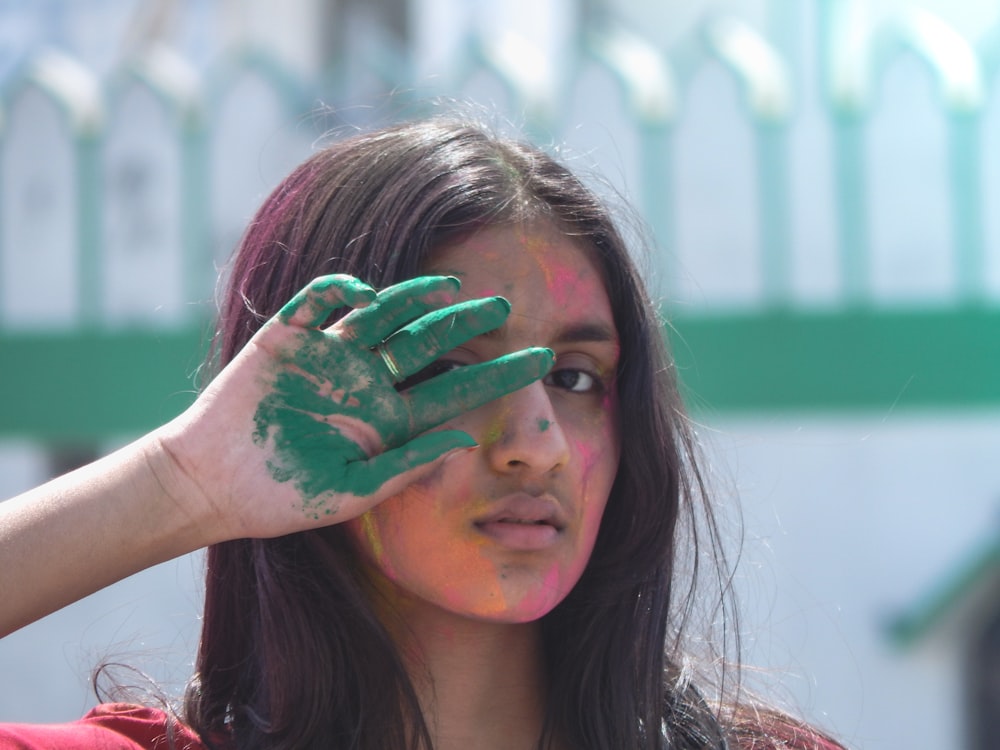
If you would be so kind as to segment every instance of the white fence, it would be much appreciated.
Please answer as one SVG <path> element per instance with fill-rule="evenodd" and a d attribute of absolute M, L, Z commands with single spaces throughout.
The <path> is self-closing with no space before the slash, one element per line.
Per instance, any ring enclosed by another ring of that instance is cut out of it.
<path fill-rule="evenodd" d="M 385 111 L 424 92 L 488 97 L 540 139 L 561 143 L 599 167 L 637 204 L 656 234 L 666 294 L 689 309 L 887 304 L 936 305 L 994 304 L 1000 297 L 1000 88 L 994 48 L 975 49 L 937 18 L 915 11 L 884 28 L 867 30 L 833 4 L 801 5 L 793 43 L 783 49 L 733 17 L 708 19 L 692 36 L 668 51 L 612 27 L 590 30 L 578 39 L 570 59 L 554 61 L 511 37 L 469 38 L 466 51 L 433 86 L 406 79 L 405 70 L 376 72 L 399 91 Z M 0 330 L 122 326 L 177 327 L 205 312 L 192 306 L 209 298 L 216 272 L 260 197 L 335 119 L 313 114 L 318 101 L 345 103 L 347 94 L 290 72 L 261 50 L 230 55 L 209 69 L 197 68 L 175 51 L 155 47 L 100 78 L 65 54 L 39 49 L 0 81 L 3 108 L 0 133 Z"/>

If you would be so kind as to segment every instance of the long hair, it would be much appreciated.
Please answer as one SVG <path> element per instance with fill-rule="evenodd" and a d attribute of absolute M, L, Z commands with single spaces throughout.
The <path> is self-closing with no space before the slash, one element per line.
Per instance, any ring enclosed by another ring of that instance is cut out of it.
<path fill-rule="evenodd" d="M 433 119 L 354 136 L 319 151 L 299 167 L 265 201 L 240 243 L 222 305 L 216 343 L 219 366 L 229 361 L 266 319 L 314 276 L 335 272 L 352 274 L 379 288 L 419 274 L 430 252 L 485 226 L 542 218 L 593 250 L 606 285 L 621 346 L 617 378 L 621 424 L 621 460 L 591 559 L 577 586 L 541 623 L 550 690 L 542 746 L 557 737 L 578 748 L 713 748 L 726 746 L 715 715 L 681 667 L 681 631 L 693 601 L 691 586 L 678 584 L 679 519 L 693 517 L 701 494 L 692 441 L 659 322 L 622 237 L 604 203 L 569 171 L 539 149 L 497 136 L 479 126 L 447 119 Z M 209 549 L 203 633 L 194 677 L 186 698 L 185 719 L 211 743 L 242 748 L 431 748 L 414 691 L 393 643 L 368 604 L 345 533 L 335 526 L 272 540 L 236 540 Z M 710 516 L 708 545 L 719 553 Z"/>

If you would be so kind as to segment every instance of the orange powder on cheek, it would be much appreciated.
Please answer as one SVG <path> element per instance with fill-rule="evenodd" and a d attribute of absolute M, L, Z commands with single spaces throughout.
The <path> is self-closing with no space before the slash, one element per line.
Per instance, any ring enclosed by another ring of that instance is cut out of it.
<path fill-rule="evenodd" d="M 432 546 L 424 551 L 424 575 L 432 590 L 442 597 L 444 604 L 454 611 L 467 611 L 473 615 L 488 617 L 502 613 L 508 605 L 500 584 L 501 575 L 496 563 L 483 553 L 490 542 L 485 538 L 446 532 L 433 537 Z M 479 509 L 484 510 L 490 505 L 485 498 L 474 496 L 463 502 L 468 517 L 475 517 Z M 499 439 L 501 428 L 497 426 L 489 431 L 498 433 L 492 440 Z M 488 434 L 481 442 L 485 445 L 490 438 Z"/>
<path fill-rule="evenodd" d="M 411 489 L 405 498 L 393 498 L 360 518 L 359 529 L 375 568 L 407 600 L 413 603 L 423 600 L 460 614 L 487 618 L 502 615 L 507 609 L 507 599 L 502 586 L 502 577 L 497 565 L 484 551 L 490 540 L 476 538 L 475 534 L 458 532 L 449 521 L 447 507 L 428 501 L 429 497 Z M 486 501 L 473 499 L 470 504 L 481 504 Z"/>

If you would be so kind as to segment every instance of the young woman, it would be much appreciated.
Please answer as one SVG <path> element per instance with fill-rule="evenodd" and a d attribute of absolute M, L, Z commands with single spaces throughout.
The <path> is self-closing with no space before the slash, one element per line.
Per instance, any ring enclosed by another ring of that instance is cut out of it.
<path fill-rule="evenodd" d="M 77 747 L 344 748 L 834 748 L 832 740 L 776 713 L 733 702 L 685 656 L 685 631 L 696 597 L 691 583 L 699 558 L 718 559 L 718 544 L 661 330 L 621 236 L 604 205 L 573 175 L 542 152 L 456 120 L 428 120 L 356 136 L 319 151 L 275 189 L 251 224 L 234 260 L 216 342 L 218 374 L 190 409 L 169 424 L 111 456 L 0 506 L 0 583 L 5 597 L 4 633 L 126 575 L 193 549 L 209 546 L 203 633 L 195 672 L 178 718 L 135 706 L 105 706 L 70 726 L 0 728 L 0 747 Z"/>

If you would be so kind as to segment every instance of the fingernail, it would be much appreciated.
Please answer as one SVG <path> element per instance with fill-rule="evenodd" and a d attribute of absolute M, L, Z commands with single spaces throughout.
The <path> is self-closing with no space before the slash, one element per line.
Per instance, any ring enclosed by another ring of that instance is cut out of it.
<path fill-rule="evenodd" d="M 552 349 L 545 347 L 540 347 L 535 350 L 543 352 L 547 355 L 547 361 L 545 365 L 545 371 L 547 372 L 554 364 L 556 355 Z"/>
<path fill-rule="evenodd" d="M 503 305 L 507 312 L 510 312 L 511 308 L 511 304 L 505 297 L 501 296 L 496 296 L 492 298 L 499 302 Z"/>

